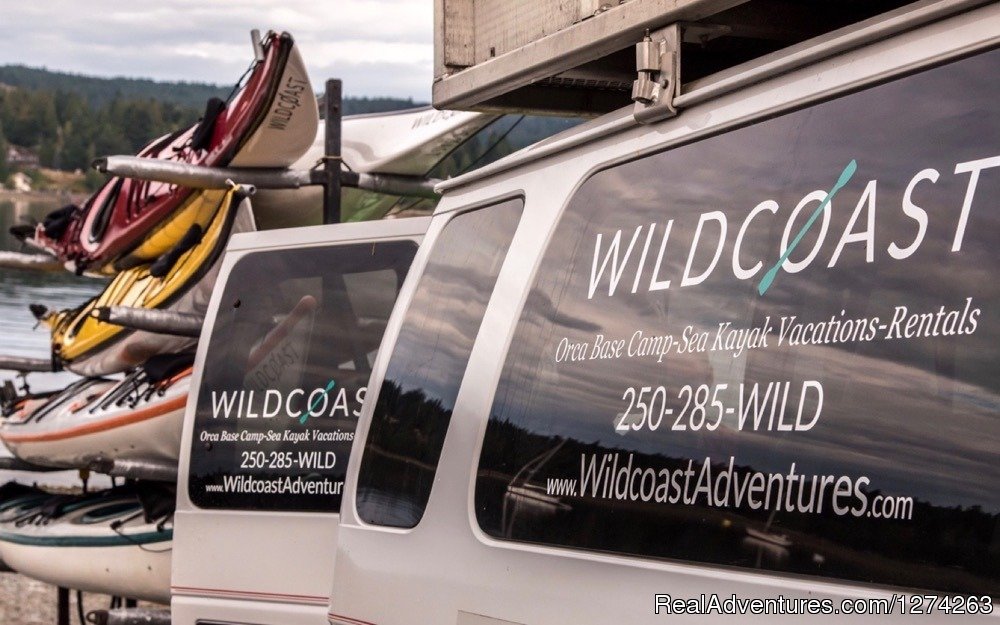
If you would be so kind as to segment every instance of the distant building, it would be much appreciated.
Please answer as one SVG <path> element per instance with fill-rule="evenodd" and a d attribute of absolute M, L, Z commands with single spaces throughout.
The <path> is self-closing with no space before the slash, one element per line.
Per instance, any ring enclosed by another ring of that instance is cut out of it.
<path fill-rule="evenodd" d="M 38 155 L 29 149 L 11 144 L 9 144 L 7 150 L 7 165 L 13 168 L 36 168 L 40 165 Z"/>
<path fill-rule="evenodd" d="M 16 172 L 10 176 L 8 182 L 11 189 L 16 192 L 27 192 L 31 191 L 31 180 L 27 175 L 21 172 Z"/>

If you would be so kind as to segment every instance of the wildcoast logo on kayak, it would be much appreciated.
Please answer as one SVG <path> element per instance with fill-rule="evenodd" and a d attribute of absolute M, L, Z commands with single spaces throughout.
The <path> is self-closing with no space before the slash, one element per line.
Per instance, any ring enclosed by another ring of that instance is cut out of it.
<path fill-rule="evenodd" d="M 308 85 L 308 81 L 290 75 L 275 97 L 275 103 L 270 114 L 268 125 L 270 129 L 285 131 L 295 111 L 301 106 L 301 95 Z"/>
<path fill-rule="evenodd" d="M 366 393 L 366 387 L 360 387 L 352 394 L 344 387 L 336 387 L 332 382 L 326 386 L 310 389 L 296 388 L 286 391 L 274 389 L 259 390 L 211 391 L 212 419 L 271 419 L 282 416 L 302 422 L 309 418 L 352 417 L 360 416 L 361 407 Z"/>

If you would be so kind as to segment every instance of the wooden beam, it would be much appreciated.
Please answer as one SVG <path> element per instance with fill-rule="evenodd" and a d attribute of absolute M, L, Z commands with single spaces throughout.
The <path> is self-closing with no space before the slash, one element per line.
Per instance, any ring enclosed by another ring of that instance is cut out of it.
<path fill-rule="evenodd" d="M 741 4 L 747 0 L 631 0 L 597 15 L 469 68 L 449 74 L 435 76 L 432 94 L 433 106 L 445 109 L 474 109 L 480 104 L 517 89 L 628 47 L 639 41 L 647 28 L 654 29 L 674 22 L 702 19 Z"/>

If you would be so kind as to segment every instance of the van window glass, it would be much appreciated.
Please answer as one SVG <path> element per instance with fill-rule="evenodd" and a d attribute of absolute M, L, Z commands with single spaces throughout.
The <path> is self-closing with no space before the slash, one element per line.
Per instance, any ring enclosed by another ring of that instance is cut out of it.
<path fill-rule="evenodd" d="M 545 252 L 513 337 L 490 414 L 478 470 L 474 508 L 483 531 L 501 539 L 976 595 L 1000 595 L 1000 357 L 1000 265 L 1000 210 L 1000 107 L 1000 52 L 992 51 L 598 172 L 571 198 Z"/>
<path fill-rule="evenodd" d="M 582 123 L 585 119 L 547 116 L 513 115 L 504 115 L 489 124 L 463 142 L 440 161 L 426 174 L 428 178 L 447 179 L 484 167 L 506 156 Z M 436 200 L 402 197 L 397 200 L 388 213 L 395 215 L 429 214 L 436 205 Z M 373 195 L 371 201 L 382 203 L 389 196 Z"/>
<path fill-rule="evenodd" d="M 445 225 L 434 246 L 404 319 L 379 393 L 360 466 L 356 498 L 358 515 L 368 523 L 398 527 L 413 527 L 418 523 L 426 507 L 451 414 L 478 330 L 523 208 L 523 200 L 517 199 L 458 215 Z"/>
<path fill-rule="evenodd" d="M 501 158 L 581 123 L 584 119 L 546 116 L 514 115 L 505 115 L 488 125 L 468 139 L 444 158 L 428 173 L 428 177 L 444 179 L 457 176 L 490 164 Z"/>
<path fill-rule="evenodd" d="M 339 512 L 344 474 L 371 366 L 399 289 L 418 246 L 413 241 L 393 241 L 248 253 L 236 263 L 227 281 L 211 336 L 198 397 L 190 463 L 189 494 L 195 505 L 210 508 Z"/>

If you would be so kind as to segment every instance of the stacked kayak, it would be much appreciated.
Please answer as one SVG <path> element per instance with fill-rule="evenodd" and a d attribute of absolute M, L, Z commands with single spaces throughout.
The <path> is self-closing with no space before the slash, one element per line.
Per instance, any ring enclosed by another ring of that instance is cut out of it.
<path fill-rule="evenodd" d="M 206 190 L 113 177 L 81 206 L 71 206 L 49 215 L 42 225 L 18 230 L 28 243 L 47 252 L 74 272 L 111 277 L 102 293 L 74 309 L 55 311 L 34 305 L 31 312 L 51 330 L 51 370 L 63 369 L 84 376 L 57 392 L 32 393 L 9 382 L 0 387 L 0 439 L 17 458 L 37 470 L 67 468 L 115 472 L 126 465 L 127 486 L 93 493 L 65 495 L 15 484 L 0 487 L 0 560 L 19 573 L 42 581 L 77 590 L 169 603 L 172 529 L 176 467 L 197 339 L 190 332 L 176 334 L 99 320 L 99 312 L 116 309 L 200 318 L 205 314 L 228 241 L 233 234 L 257 229 L 248 189 L 234 184 L 228 189 Z M 197 126 L 154 140 L 139 156 L 198 165 L 281 168 L 294 163 L 315 140 L 319 112 L 302 59 L 290 35 L 271 33 L 265 37 L 247 76 L 227 101 L 211 101 Z"/>
<path fill-rule="evenodd" d="M 142 483 L 81 495 L 51 495 L 39 490 L 12 484 L 0 487 L 0 558 L 13 569 L 32 578 L 63 587 L 165 603 L 169 603 L 173 512 L 175 497 L 174 486 Z"/>
<path fill-rule="evenodd" d="M 183 419 L 194 358 L 193 352 L 155 356 L 117 382 L 101 378 L 86 378 L 74 384 L 25 418 L 9 418 L 0 425 L 0 438 L 11 452 L 27 462 L 44 466 L 63 468 L 85 467 L 106 460 L 154 461 L 177 464 Z"/>
<path fill-rule="evenodd" d="M 7 419 L 22 420 L 26 418 L 43 405 L 47 403 L 49 399 L 60 391 L 52 391 L 41 393 L 19 392 L 10 380 L 6 380 L 0 388 L 0 419 Z"/>
<path fill-rule="evenodd" d="M 156 139 L 139 152 L 140 157 L 208 166 L 259 167 L 285 167 L 295 162 L 315 140 L 319 110 L 301 56 L 290 35 L 269 33 L 262 44 L 262 58 L 254 62 L 246 79 L 226 102 L 216 98 L 209 101 L 203 119 L 191 128 Z M 30 233 L 22 233 L 28 243 L 55 256 L 76 273 L 110 274 L 155 259 L 170 249 L 203 216 L 198 207 L 198 192 L 176 185 L 112 177 L 80 207 L 70 205 L 50 215 Z"/>
<path fill-rule="evenodd" d="M 427 177 L 437 165 L 464 143 L 498 119 L 496 115 L 471 112 L 437 111 L 427 106 L 408 110 L 346 116 L 342 120 L 342 159 L 346 168 L 353 172 L 421 177 Z M 297 189 L 260 189 L 254 197 L 255 211 L 262 229 L 319 224 L 322 210 L 322 187 L 310 186 Z M 343 188 L 341 212 L 343 220 L 352 221 L 383 218 L 398 202 L 400 197 Z M 325 124 L 320 122 L 315 139 L 309 148 L 291 168 L 303 170 L 310 169 L 325 155 Z"/>
<path fill-rule="evenodd" d="M 196 343 L 194 338 L 131 329 L 100 320 L 93 315 L 97 309 L 113 306 L 124 306 L 204 315 L 216 279 L 223 252 L 232 233 L 254 231 L 255 225 L 249 201 L 241 191 L 231 190 L 225 191 L 202 191 L 198 194 L 216 210 L 204 233 L 197 231 L 197 236 L 183 239 L 178 246 L 153 263 L 132 268 L 119 273 L 101 294 L 75 309 L 41 314 L 41 319 L 51 328 L 53 360 L 55 364 L 78 374 L 88 376 L 106 375 L 130 369 L 161 353 L 175 353 L 189 349 Z"/>
<path fill-rule="evenodd" d="M 17 458 L 39 468 L 94 468 L 112 471 L 117 460 L 148 468 L 161 480 L 175 470 L 199 324 L 206 311 L 230 236 L 257 229 L 248 188 L 233 183 L 226 189 L 202 189 L 114 176 L 81 206 L 70 206 L 49 215 L 41 225 L 13 229 L 24 241 L 51 254 L 74 272 L 111 277 L 103 292 L 73 309 L 51 311 L 41 305 L 32 305 L 32 312 L 51 332 L 50 370 L 66 370 L 84 377 L 56 393 L 33 394 L 8 382 L 0 390 L 0 438 Z M 139 157 L 188 165 L 276 169 L 295 163 L 315 141 L 319 109 L 301 56 L 290 34 L 269 32 L 263 39 L 254 34 L 254 61 L 226 100 L 211 99 L 199 124 L 154 140 L 139 152 Z M 178 332 L 161 325 L 130 324 L 109 314 L 117 310 L 145 319 L 186 319 L 187 330 Z"/>
<path fill-rule="evenodd" d="M 114 381 L 102 378 L 84 378 L 76 381 L 43 399 L 19 402 L 19 407 L 5 416 L 0 428 L 15 424 L 26 423 L 47 412 L 77 405 L 99 396 L 113 385 Z"/>
<path fill-rule="evenodd" d="M 33 470 L 74 468 L 93 470 L 128 478 L 127 486 L 93 493 L 61 495 L 16 485 L 0 487 L 0 559 L 22 574 L 68 588 L 161 602 L 170 600 L 170 554 L 176 471 L 200 320 L 205 316 L 230 236 L 239 232 L 317 223 L 322 210 L 322 187 L 261 191 L 250 200 L 250 190 L 232 182 L 227 189 L 203 189 L 126 177 L 113 177 L 86 201 L 50 214 L 41 225 L 17 228 L 17 234 L 73 272 L 109 278 L 104 292 L 75 308 L 51 311 L 37 304 L 31 310 L 51 333 L 51 357 L 37 369 L 67 370 L 82 377 L 59 392 L 34 394 L 5 385 L 0 394 L 0 440 Z M 255 44 L 255 62 L 227 100 L 210 100 L 199 124 L 151 141 L 137 156 L 162 164 L 226 167 L 225 177 L 238 178 L 249 168 L 310 170 L 326 155 L 315 98 L 301 57 L 290 35 L 271 33 Z M 341 157 L 345 168 L 356 173 L 424 180 L 473 167 L 510 133 L 494 125 L 497 115 L 414 110 L 344 118 Z M 344 188 L 341 207 L 344 220 L 376 219 L 395 214 L 401 197 Z M 259 366 L 273 350 L 299 336 L 296 326 L 312 315 L 317 301 L 305 297 L 253 353 L 250 366 Z M 187 330 L 135 320 L 185 320 Z M 409 199 L 425 210 L 433 200 L 418 193 Z M 0 261 L 24 267 L 24 258 Z M 175 179 L 197 187 L 196 180 L 180 177 Z"/>

